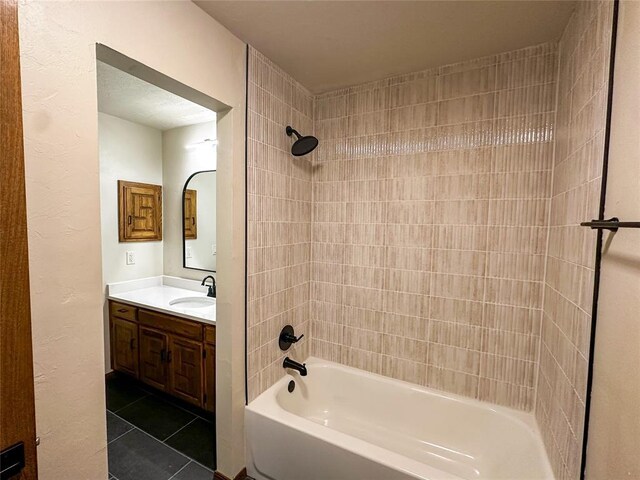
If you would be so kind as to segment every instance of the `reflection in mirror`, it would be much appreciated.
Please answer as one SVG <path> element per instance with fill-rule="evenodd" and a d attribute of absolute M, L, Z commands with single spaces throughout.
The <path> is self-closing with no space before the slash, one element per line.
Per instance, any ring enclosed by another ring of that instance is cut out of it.
<path fill-rule="evenodd" d="M 185 183 L 183 194 L 183 241 L 184 267 L 188 268 L 216 272 L 216 170 L 195 172 Z"/>

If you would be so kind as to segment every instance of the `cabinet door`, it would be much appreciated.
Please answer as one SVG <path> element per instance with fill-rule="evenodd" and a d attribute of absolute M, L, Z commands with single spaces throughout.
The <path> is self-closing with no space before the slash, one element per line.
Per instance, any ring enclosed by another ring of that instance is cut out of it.
<path fill-rule="evenodd" d="M 138 377 L 138 326 L 136 323 L 111 316 L 111 337 L 112 355 L 111 360 L 113 369 L 133 376 Z"/>
<path fill-rule="evenodd" d="M 159 390 L 165 390 L 167 385 L 168 336 L 165 333 L 145 327 L 140 327 L 140 380 Z"/>
<path fill-rule="evenodd" d="M 169 362 L 169 386 L 171 393 L 180 398 L 195 405 L 202 406 L 203 391 L 202 383 L 203 375 L 203 347 L 202 343 L 173 336 L 170 337 Z"/>
<path fill-rule="evenodd" d="M 204 346 L 205 355 L 204 364 L 204 379 L 205 395 L 202 407 L 209 411 L 214 412 L 215 410 L 215 382 L 216 378 L 215 373 L 215 346 L 206 344 Z"/>
<path fill-rule="evenodd" d="M 129 182 L 118 180 L 119 192 L 119 242 L 162 240 L 162 187 L 157 185 Z"/>
<path fill-rule="evenodd" d="M 185 190 L 184 193 L 184 239 L 197 239 L 197 190 Z"/>

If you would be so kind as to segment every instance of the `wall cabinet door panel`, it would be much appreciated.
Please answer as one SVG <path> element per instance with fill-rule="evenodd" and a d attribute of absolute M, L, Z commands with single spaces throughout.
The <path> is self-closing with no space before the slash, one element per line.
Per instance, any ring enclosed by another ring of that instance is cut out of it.
<path fill-rule="evenodd" d="M 139 370 L 138 365 L 138 325 L 133 322 L 115 317 L 111 317 L 111 321 L 112 369 L 119 371 L 124 372 L 137 378 Z"/>
<path fill-rule="evenodd" d="M 118 180 L 119 194 L 119 242 L 162 240 L 162 187 L 157 185 L 129 182 Z"/>
<path fill-rule="evenodd" d="M 140 327 L 140 380 L 155 388 L 161 390 L 165 390 L 167 385 L 167 368 L 168 346 L 168 335 L 162 332 L 144 327 Z"/>
<path fill-rule="evenodd" d="M 203 390 L 202 388 L 203 366 L 203 347 L 202 343 L 171 336 L 170 340 L 169 377 L 169 384 L 170 392 L 176 396 L 186 401 L 202 407 Z"/>

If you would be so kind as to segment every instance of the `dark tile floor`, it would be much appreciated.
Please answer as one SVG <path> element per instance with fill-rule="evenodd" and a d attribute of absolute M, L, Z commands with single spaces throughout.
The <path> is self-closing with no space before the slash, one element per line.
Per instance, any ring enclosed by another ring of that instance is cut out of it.
<path fill-rule="evenodd" d="M 107 405 L 107 427 L 109 470 L 109 480 L 212 480 L 216 465 L 215 442 L 215 424 L 195 409 L 178 401 L 162 397 L 138 383 L 121 376 L 114 376 L 107 381 L 106 389 Z"/>

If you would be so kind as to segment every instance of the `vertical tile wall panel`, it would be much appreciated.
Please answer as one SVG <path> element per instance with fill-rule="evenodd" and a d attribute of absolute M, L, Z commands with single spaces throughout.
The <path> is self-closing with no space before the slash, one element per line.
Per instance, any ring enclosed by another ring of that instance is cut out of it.
<path fill-rule="evenodd" d="M 542 324 L 542 337 L 537 388 L 536 415 L 555 475 L 560 479 L 578 479 L 583 435 L 594 266 L 595 248 L 595 234 L 588 229 L 577 226 L 580 221 L 597 217 L 598 213 L 604 142 L 608 80 L 608 70 L 613 4 L 608 1 L 580 2 L 559 43 L 559 77 L 556 146 L 553 186 L 551 197 L 550 229 Z"/>
<path fill-rule="evenodd" d="M 248 392 L 249 400 L 253 399 L 283 375 L 282 361 L 285 356 L 278 346 L 278 335 L 283 325 L 292 324 L 298 333 L 307 333 L 306 337 L 286 353 L 302 361 L 308 354 L 310 285 L 312 172 L 310 158 L 295 159 L 290 152 L 292 141 L 285 133 L 286 126 L 291 125 L 304 134 L 313 134 L 313 96 L 305 89 L 255 49 L 249 49 L 247 164 L 248 190 L 247 214 L 248 218 L 248 319 L 247 346 Z"/>
<path fill-rule="evenodd" d="M 316 97 L 314 120 L 320 146 L 314 159 L 311 283 L 311 354 L 388 376 L 526 410 L 533 409 L 543 293 L 548 215 L 551 192 L 557 56 L 555 43 L 542 45 L 322 94 Z"/>

